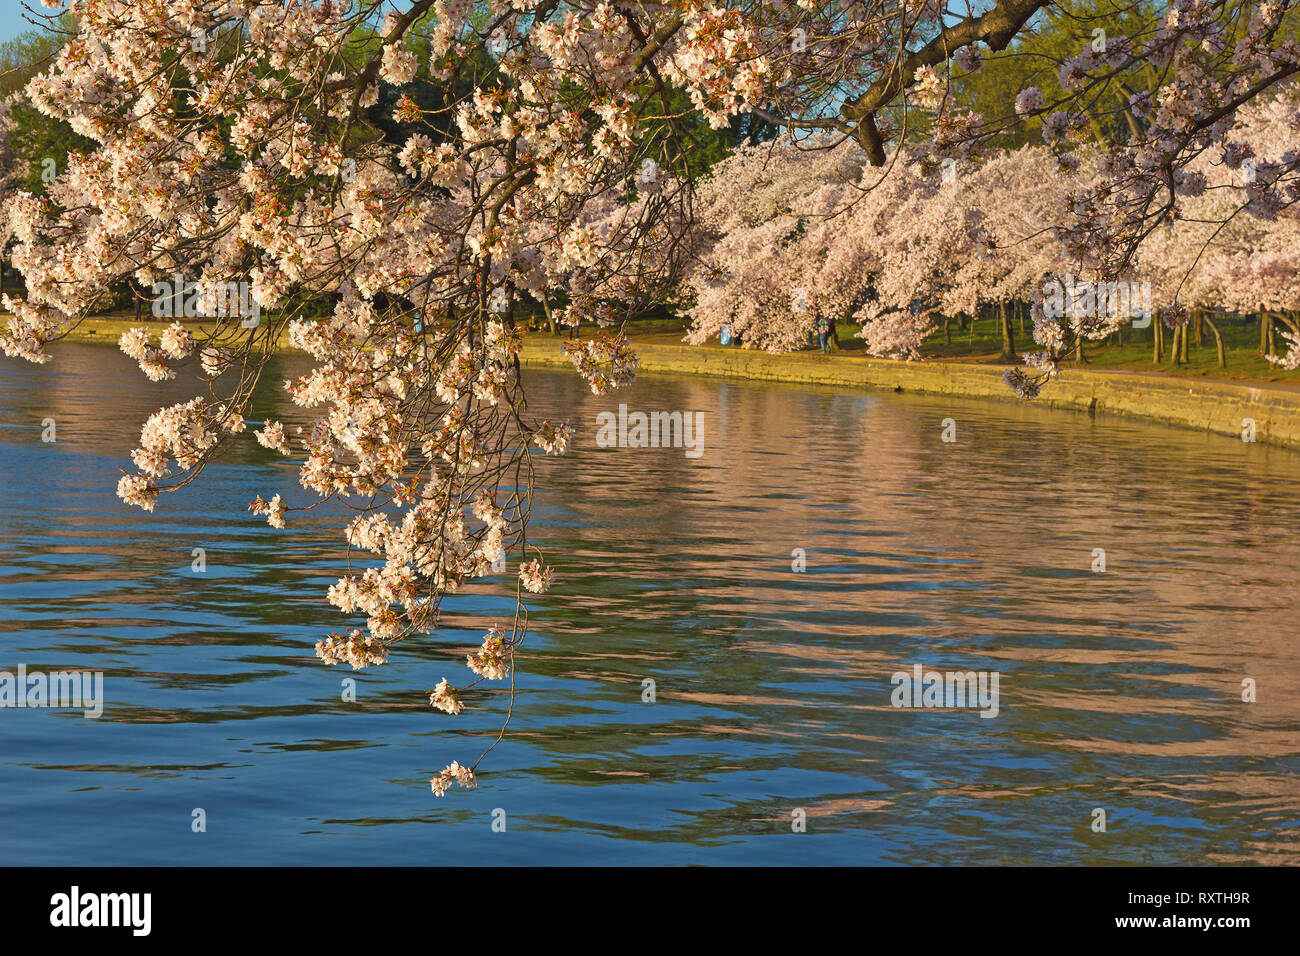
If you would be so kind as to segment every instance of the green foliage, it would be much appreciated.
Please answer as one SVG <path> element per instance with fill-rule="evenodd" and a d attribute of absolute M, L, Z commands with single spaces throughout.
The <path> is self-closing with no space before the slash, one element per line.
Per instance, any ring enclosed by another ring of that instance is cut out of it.
<path fill-rule="evenodd" d="M 1136 19 L 1148 21 L 1163 17 L 1169 5 L 1155 0 L 1067 0 L 1055 3 L 1031 19 L 1025 31 L 1002 53 L 989 55 L 980 71 L 970 75 L 954 69 L 953 89 L 962 107 L 981 113 L 987 122 L 1007 127 L 993 142 L 994 146 L 1012 148 L 1041 141 L 1041 119 L 1068 96 L 1057 80 L 1060 63 L 1081 53 L 1086 46 L 1124 35 Z M 1082 101 L 1069 104 L 1072 111 L 1081 110 L 1090 116 L 1090 137 L 1101 143 L 1126 142 L 1141 125 L 1128 109 L 1128 99 L 1134 93 L 1153 90 L 1168 81 L 1167 70 L 1142 59 L 1139 52 L 1138 61 L 1113 78 L 1083 90 Z M 1031 86 L 1039 88 L 1048 106 L 1041 116 L 1012 123 L 1015 98 L 1020 91 Z M 1248 24 L 1254 5 L 1239 1 L 1235 3 L 1238 15 L 1225 41 L 1230 52 Z M 1300 11 L 1288 11 L 1278 30 L 1282 37 L 1300 38 Z"/>
<path fill-rule="evenodd" d="M 32 76 L 41 70 L 61 47 L 63 38 L 58 34 L 34 28 L 24 32 L 12 40 L 0 42 L 0 97 L 6 96 L 22 88 Z M 64 25 L 69 28 L 72 22 L 65 18 Z"/>
<path fill-rule="evenodd" d="M 36 195 L 44 195 L 46 183 L 43 177 L 47 169 L 62 171 L 69 150 L 87 152 L 95 146 L 94 142 L 74 132 L 68 124 L 48 117 L 26 104 L 18 103 L 10 113 L 16 127 L 11 136 L 12 151 L 30 162 L 22 186 Z M 0 45 L 0 97 L 7 96 L 22 89 L 32 76 L 44 69 L 62 46 L 63 38 L 60 34 L 34 28 Z M 71 19 L 65 15 L 60 21 L 62 28 L 70 30 L 73 26 Z"/>
<path fill-rule="evenodd" d="M 24 104 L 17 104 L 11 112 L 16 128 L 11 135 L 15 153 L 31 161 L 22 187 L 37 195 L 44 195 L 47 183 L 44 178 L 47 169 L 61 173 L 69 151 L 88 152 L 94 148 L 94 142 L 76 133 L 64 122 L 52 119 Z"/>
<path fill-rule="evenodd" d="M 1052 104 L 1068 98 L 1057 79 L 1060 62 L 1079 54 L 1087 46 L 1121 35 L 1135 13 L 1144 18 L 1157 15 L 1164 6 L 1151 0 L 1077 0 L 1056 4 L 1032 18 L 1026 31 L 1003 52 L 989 56 L 981 70 L 953 81 L 963 107 L 982 113 L 987 121 L 1006 125 L 1014 116 L 1014 100 L 1020 91 L 1033 85 L 1041 91 L 1048 106 L 1043 115 L 1052 112 Z M 1126 105 L 1130 94 L 1153 88 L 1160 76 L 1156 68 L 1144 62 L 1125 71 L 1119 77 L 1085 97 L 1083 107 L 1091 118 L 1091 135 L 1100 142 L 1124 141 L 1133 129 Z M 1014 124 L 994 141 L 997 146 L 1014 148 L 1031 143 L 1041 143 L 1041 117 Z"/>

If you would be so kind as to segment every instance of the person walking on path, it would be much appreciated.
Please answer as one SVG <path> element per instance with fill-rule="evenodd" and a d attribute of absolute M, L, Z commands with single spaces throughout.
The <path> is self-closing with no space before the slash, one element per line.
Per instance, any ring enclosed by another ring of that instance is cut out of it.
<path fill-rule="evenodd" d="M 831 332 L 829 321 L 824 315 L 818 318 L 817 327 L 817 333 L 820 349 L 824 354 L 829 354 L 829 344 Z"/>

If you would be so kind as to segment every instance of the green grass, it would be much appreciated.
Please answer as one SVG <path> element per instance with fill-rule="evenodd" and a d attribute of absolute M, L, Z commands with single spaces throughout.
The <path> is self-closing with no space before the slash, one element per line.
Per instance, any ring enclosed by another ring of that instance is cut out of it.
<path fill-rule="evenodd" d="M 1219 369 L 1213 333 L 1206 327 L 1199 348 L 1192 333 L 1187 364 L 1174 365 L 1171 359 L 1172 332 L 1166 329 L 1163 359 L 1158 365 L 1153 360 L 1153 326 L 1145 329 L 1124 329 L 1124 346 L 1117 345 L 1114 339 L 1084 343 L 1084 365 L 1069 361 L 1064 366 L 1108 370 L 1123 370 L 1147 374 L 1156 373 L 1230 381 L 1245 380 L 1300 385 L 1300 371 L 1285 372 L 1270 363 L 1258 352 L 1259 320 L 1255 317 L 1218 317 L 1214 318 L 1223 337 L 1227 367 Z M 925 340 L 921 353 L 926 359 L 971 362 L 982 364 L 1007 364 L 1001 356 L 1002 341 L 998 321 L 987 317 L 976 321 L 963 331 L 955 320 L 951 324 L 951 344 L 946 343 L 942 327 Z M 1028 321 L 1023 334 L 1014 319 L 1015 351 L 1019 354 L 1040 349 L 1032 338 Z M 857 327 L 840 325 L 838 329 L 840 340 L 846 351 L 861 351 L 861 340 L 856 339 Z M 1278 352 L 1286 352 L 1285 341 L 1278 336 L 1277 343 Z"/>
<path fill-rule="evenodd" d="M 1163 359 L 1159 364 L 1153 363 L 1153 327 L 1124 330 L 1124 346 L 1120 346 L 1113 340 L 1085 343 L 1083 366 L 1070 359 L 1063 366 L 1230 381 L 1252 381 L 1300 387 L 1300 370 L 1286 373 L 1270 363 L 1258 352 L 1259 318 L 1220 316 L 1214 317 L 1224 341 L 1227 368 L 1219 368 L 1213 333 L 1206 326 L 1199 348 L 1192 333 L 1187 364 L 1175 366 L 1171 361 L 1172 331 L 1166 329 Z M 997 320 L 985 317 L 961 329 L 955 319 L 951 326 L 951 343 L 945 343 L 942 327 L 925 339 L 922 351 L 924 359 L 1004 366 L 1010 363 L 1001 356 L 1002 339 Z M 629 324 L 631 335 L 664 344 L 676 344 L 688 326 L 681 319 L 637 320 Z M 850 323 L 836 325 L 842 352 L 863 355 L 863 342 L 858 336 L 859 326 Z M 1017 355 L 1038 350 L 1027 325 L 1024 333 L 1013 319 Z M 1284 353 L 1285 343 L 1279 336 L 1276 345 Z"/>
<path fill-rule="evenodd" d="M 1200 348 L 1192 337 L 1188 364 L 1175 367 L 1170 360 L 1171 333 L 1167 332 L 1163 361 L 1158 365 L 1152 361 L 1152 329 L 1126 329 L 1123 347 L 1111 341 L 1085 343 L 1083 368 L 1151 373 L 1226 381 L 1250 381 L 1300 387 L 1300 370 L 1286 373 L 1266 361 L 1258 352 L 1259 323 L 1257 318 L 1218 317 L 1216 321 L 1224 338 L 1227 368 L 1218 369 L 1213 334 L 1206 328 Z M 951 329 L 952 343 L 945 343 L 942 328 L 928 337 L 922 348 L 926 360 L 960 362 L 1004 366 L 1009 363 L 1001 357 L 1001 338 L 996 321 L 984 317 L 963 331 L 954 320 Z M 120 334 L 137 324 L 130 312 L 91 318 L 69 337 L 72 341 L 105 341 L 115 343 Z M 678 318 L 654 318 L 629 322 L 631 335 L 665 344 L 679 344 L 688 324 Z M 842 350 L 849 354 L 864 354 L 855 324 L 839 324 L 837 330 Z M 1015 345 L 1017 354 L 1038 349 L 1027 330 L 1023 335 L 1015 324 Z M 161 327 L 169 322 L 146 321 L 142 324 Z M 545 329 L 539 329 L 534 335 L 547 336 Z M 1066 367 L 1079 367 L 1073 361 L 1064 363 Z M 1279 338 L 1278 349 L 1284 349 L 1284 342 Z M 583 335 L 589 334 L 591 328 L 584 326 Z M 560 336 L 567 339 L 567 329 Z"/>

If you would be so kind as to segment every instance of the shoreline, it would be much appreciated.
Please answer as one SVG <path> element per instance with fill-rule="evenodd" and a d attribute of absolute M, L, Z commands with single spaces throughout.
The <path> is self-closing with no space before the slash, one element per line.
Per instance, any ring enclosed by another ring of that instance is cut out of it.
<path fill-rule="evenodd" d="M 1139 419 L 1242 438 L 1246 420 L 1253 421 L 1255 442 L 1300 448 L 1300 393 L 1292 388 L 1123 372 L 1067 368 L 1031 403 L 1121 418 Z M 819 352 L 774 354 L 731 347 L 671 345 L 633 341 L 643 372 L 661 372 L 934 395 L 947 395 L 1024 403 L 1002 381 L 1003 367 L 970 363 L 908 362 L 861 357 L 840 352 L 828 357 Z M 572 367 L 558 341 L 529 339 L 520 355 L 522 364 L 543 367 Z"/>
<path fill-rule="evenodd" d="M 1035 404 L 1115 417 L 1144 420 L 1241 438 L 1248 420 L 1253 421 L 1257 443 L 1300 448 L 1300 389 L 1268 384 L 1251 385 L 1215 380 L 1120 371 L 1066 368 L 1057 380 L 1045 386 Z M 1003 365 L 932 361 L 908 362 L 872 358 L 844 352 L 831 353 L 809 352 L 771 354 L 761 351 L 716 345 L 694 346 L 632 338 L 643 371 L 764 381 L 1021 402 L 1002 381 Z M 520 355 L 521 364 L 538 367 L 573 367 L 562 351 L 563 339 L 537 332 L 527 337 Z M 137 324 L 131 319 L 89 319 L 62 341 L 115 345 L 121 332 Z"/>

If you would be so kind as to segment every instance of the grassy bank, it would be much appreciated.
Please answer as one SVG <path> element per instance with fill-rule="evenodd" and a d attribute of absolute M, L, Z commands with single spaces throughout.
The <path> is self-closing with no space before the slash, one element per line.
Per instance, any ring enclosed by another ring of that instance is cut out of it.
<path fill-rule="evenodd" d="M 1247 382 L 1300 389 L 1300 370 L 1285 372 L 1268 362 L 1259 351 L 1258 322 L 1219 321 L 1228 367 L 1219 368 L 1214 340 L 1207 332 L 1199 346 L 1192 341 L 1187 364 L 1173 365 L 1168 347 L 1160 364 L 1152 362 L 1152 330 L 1126 330 L 1123 345 L 1111 340 L 1086 344 L 1084 364 L 1067 360 L 1063 367 L 1100 371 L 1116 370 L 1151 375 L 1229 382 Z M 927 338 L 923 350 L 926 360 L 1004 368 L 1009 363 L 1001 355 L 1001 338 L 995 322 L 987 317 L 970 323 L 963 331 L 954 320 L 947 335 L 940 329 Z M 88 319 L 66 337 L 68 341 L 115 343 L 122 332 L 139 324 L 161 329 L 171 320 L 137 320 L 127 312 Z M 631 335 L 638 340 L 658 344 L 679 344 L 686 327 L 682 321 L 673 319 L 638 321 Z M 839 351 L 848 356 L 865 357 L 855 324 L 838 325 Z M 1018 352 L 1036 348 L 1028 334 L 1022 334 L 1016 329 L 1015 344 Z M 537 340 L 556 339 L 543 329 L 531 334 Z M 203 322 L 186 322 L 194 328 L 203 328 Z"/>
<path fill-rule="evenodd" d="M 1124 329 L 1122 345 L 1117 335 L 1102 341 L 1085 343 L 1083 363 L 1070 359 L 1063 362 L 1063 368 L 1102 371 L 1123 371 L 1149 375 L 1231 382 L 1248 382 L 1300 389 L 1300 370 L 1285 372 L 1266 360 L 1259 348 L 1260 331 L 1257 317 L 1215 317 L 1223 341 L 1226 367 L 1219 367 L 1215 340 L 1209 329 L 1203 329 L 1199 338 L 1190 336 L 1187 362 L 1175 364 L 1169 342 L 1172 335 L 1166 331 L 1166 342 L 1160 363 L 1153 361 L 1153 329 Z M 1013 363 L 1003 356 L 1000 328 L 995 320 L 986 316 L 962 327 L 953 319 L 946 333 L 941 327 L 927 337 L 922 346 L 924 361 L 996 366 L 1000 370 Z M 856 324 L 838 324 L 839 352 L 866 358 Z M 1015 351 L 1020 353 L 1038 350 L 1027 325 L 1024 331 L 1013 321 Z M 671 328 L 678 333 L 672 338 L 655 338 L 662 342 L 679 341 L 685 329 L 680 322 Z M 1279 338 L 1275 347 L 1285 353 L 1286 343 Z M 670 331 L 667 326 L 654 331 L 658 334 Z"/>
<path fill-rule="evenodd" d="M 132 328 L 141 327 L 149 328 L 156 336 L 170 324 L 172 320 L 145 320 L 137 321 L 131 313 L 98 317 L 85 320 L 65 336 L 61 341 L 109 345 L 116 346 L 121 335 Z M 185 326 L 197 334 L 201 331 L 210 331 L 212 327 L 210 323 L 199 321 L 185 321 Z M 277 347 L 289 350 L 287 335 L 282 331 L 279 336 Z M 0 321 L 5 318 L 4 314 L 0 312 Z"/>
<path fill-rule="evenodd" d="M 1208 328 L 1202 329 L 1199 340 L 1194 332 L 1189 338 L 1188 359 L 1185 364 L 1175 363 L 1168 341 L 1173 336 L 1166 333 L 1166 344 L 1160 363 L 1153 361 L 1154 328 L 1139 329 L 1125 328 L 1120 336 L 1085 344 L 1083 365 L 1071 361 L 1065 366 L 1099 370 L 1120 370 L 1185 378 L 1300 385 L 1300 371 L 1286 372 L 1269 363 L 1259 350 L 1260 331 L 1258 318 L 1216 316 L 1215 322 L 1223 339 L 1226 367 L 1220 369 L 1214 336 Z M 994 318 L 986 317 L 972 322 L 963 331 L 955 320 L 950 323 L 947 333 L 940 329 L 931 334 L 922 346 L 927 359 L 973 362 L 979 364 L 1003 364 L 1001 333 Z M 1024 330 L 1013 320 L 1015 348 L 1018 352 L 1037 351 L 1028 327 Z M 844 336 L 856 334 L 856 326 L 841 327 L 841 341 L 853 349 Z M 1286 343 L 1278 339 L 1276 346 L 1279 351 L 1286 352 Z"/>

